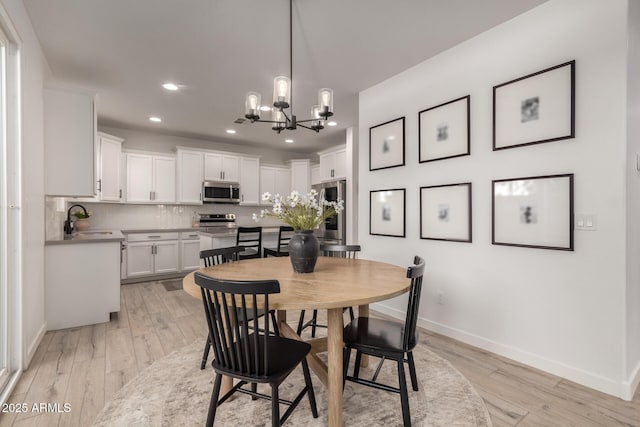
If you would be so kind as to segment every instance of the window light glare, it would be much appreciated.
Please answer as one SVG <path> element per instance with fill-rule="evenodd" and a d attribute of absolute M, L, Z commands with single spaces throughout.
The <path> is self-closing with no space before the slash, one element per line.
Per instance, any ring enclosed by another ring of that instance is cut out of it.
<path fill-rule="evenodd" d="M 175 84 L 170 82 L 167 82 L 162 85 L 163 88 L 170 91 L 176 91 L 179 89 L 178 85 Z"/>
<path fill-rule="evenodd" d="M 149 117 L 149 120 L 153 122 L 160 123 L 158 122 L 162 122 L 162 119 L 159 117 L 151 116 L 153 117 Z"/>
<path fill-rule="evenodd" d="M 337 122 L 333 121 L 331 121 L 326 124 L 329 126 L 336 126 L 337 124 Z"/>
<path fill-rule="evenodd" d="M 236 132 L 236 130 L 231 129 L 227 129 L 226 132 L 228 134 L 235 134 Z"/>

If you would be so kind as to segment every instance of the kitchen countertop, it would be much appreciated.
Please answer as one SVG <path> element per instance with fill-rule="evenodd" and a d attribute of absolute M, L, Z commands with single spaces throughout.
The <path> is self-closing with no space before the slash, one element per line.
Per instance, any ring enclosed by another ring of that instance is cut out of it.
<path fill-rule="evenodd" d="M 223 237 L 235 237 L 237 234 L 237 229 L 230 229 L 226 230 L 222 229 L 224 230 L 212 232 L 199 231 L 202 235 L 212 237 L 218 238 Z M 263 227 L 262 234 L 278 234 L 279 230 L 279 227 Z M 196 230 L 198 229 L 193 229 Z"/>
<path fill-rule="evenodd" d="M 118 230 L 89 230 L 82 232 L 76 232 L 70 235 L 62 235 L 58 237 L 45 240 L 45 245 L 75 244 L 78 243 L 93 243 L 116 242 L 120 242 L 125 239 L 124 235 Z"/>
<path fill-rule="evenodd" d="M 168 232 L 180 232 L 199 231 L 199 228 L 189 227 L 155 227 L 151 228 L 147 227 L 143 228 L 129 228 L 121 229 L 122 234 L 143 233 Z"/>

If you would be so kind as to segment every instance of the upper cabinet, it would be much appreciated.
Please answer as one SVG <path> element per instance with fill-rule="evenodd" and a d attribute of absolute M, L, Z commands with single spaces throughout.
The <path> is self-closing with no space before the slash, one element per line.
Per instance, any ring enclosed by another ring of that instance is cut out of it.
<path fill-rule="evenodd" d="M 240 168 L 241 158 L 238 156 L 214 153 L 204 153 L 204 179 L 208 181 L 240 182 Z"/>
<path fill-rule="evenodd" d="M 310 190 L 311 186 L 310 175 L 310 159 L 297 159 L 295 160 L 290 160 L 291 182 L 291 191 L 296 191 L 302 194 L 307 194 Z"/>
<path fill-rule="evenodd" d="M 324 151 L 319 153 L 320 161 L 320 179 L 322 182 L 335 180 L 346 179 L 347 175 L 347 168 L 346 147 L 340 147 L 338 148 Z"/>
<path fill-rule="evenodd" d="M 272 195 L 278 194 L 283 197 L 290 195 L 290 169 L 285 167 L 273 166 L 260 166 L 260 194 L 268 192 Z M 260 197 L 261 204 L 268 204 L 268 202 L 263 202 Z"/>
<path fill-rule="evenodd" d="M 99 146 L 98 165 L 98 197 L 100 201 L 120 202 L 122 197 L 121 168 L 121 157 L 123 140 L 114 136 L 99 132 L 98 135 Z"/>
<path fill-rule="evenodd" d="M 260 162 L 258 157 L 243 157 L 239 158 L 240 164 L 240 178 L 237 182 L 240 184 L 241 200 L 240 205 L 256 205 L 260 203 Z"/>
<path fill-rule="evenodd" d="M 204 178 L 203 166 L 204 158 L 204 153 L 196 151 L 177 149 L 177 191 L 178 203 L 189 204 L 202 204 L 202 185 Z"/>
<path fill-rule="evenodd" d="M 316 164 L 311 166 L 311 172 L 310 177 L 311 175 L 311 185 L 321 184 L 320 173 L 320 164 Z"/>
<path fill-rule="evenodd" d="M 126 158 L 127 166 L 127 202 L 144 203 L 174 203 L 176 190 L 176 161 L 174 157 L 137 153 L 127 153 Z"/>
<path fill-rule="evenodd" d="M 96 155 L 96 120 L 93 95 L 54 89 L 44 89 L 44 129 L 45 151 L 45 195 L 91 197 L 96 195 L 97 172 Z"/>

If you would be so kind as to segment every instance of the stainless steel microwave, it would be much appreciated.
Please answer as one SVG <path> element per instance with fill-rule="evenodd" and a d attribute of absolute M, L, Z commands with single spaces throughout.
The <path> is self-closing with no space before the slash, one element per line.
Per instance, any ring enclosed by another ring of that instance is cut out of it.
<path fill-rule="evenodd" d="M 203 181 L 203 202 L 208 203 L 240 203 L 240 188 L 239 183 L 211 181 Z"/>

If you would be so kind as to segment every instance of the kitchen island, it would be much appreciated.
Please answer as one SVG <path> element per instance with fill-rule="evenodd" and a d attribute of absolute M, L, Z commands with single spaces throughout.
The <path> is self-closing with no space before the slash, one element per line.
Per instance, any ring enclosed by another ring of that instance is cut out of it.
<path fill-rule="evenodd" d="M 45 241 L 45 281 L 47 329 L 54 330 L 99 323 L 108 322 L 111 312 L 120 312 L 120 278 L 121 246 L 124 236 L 117 230 L 94 230 L 59 236 Z"/>

